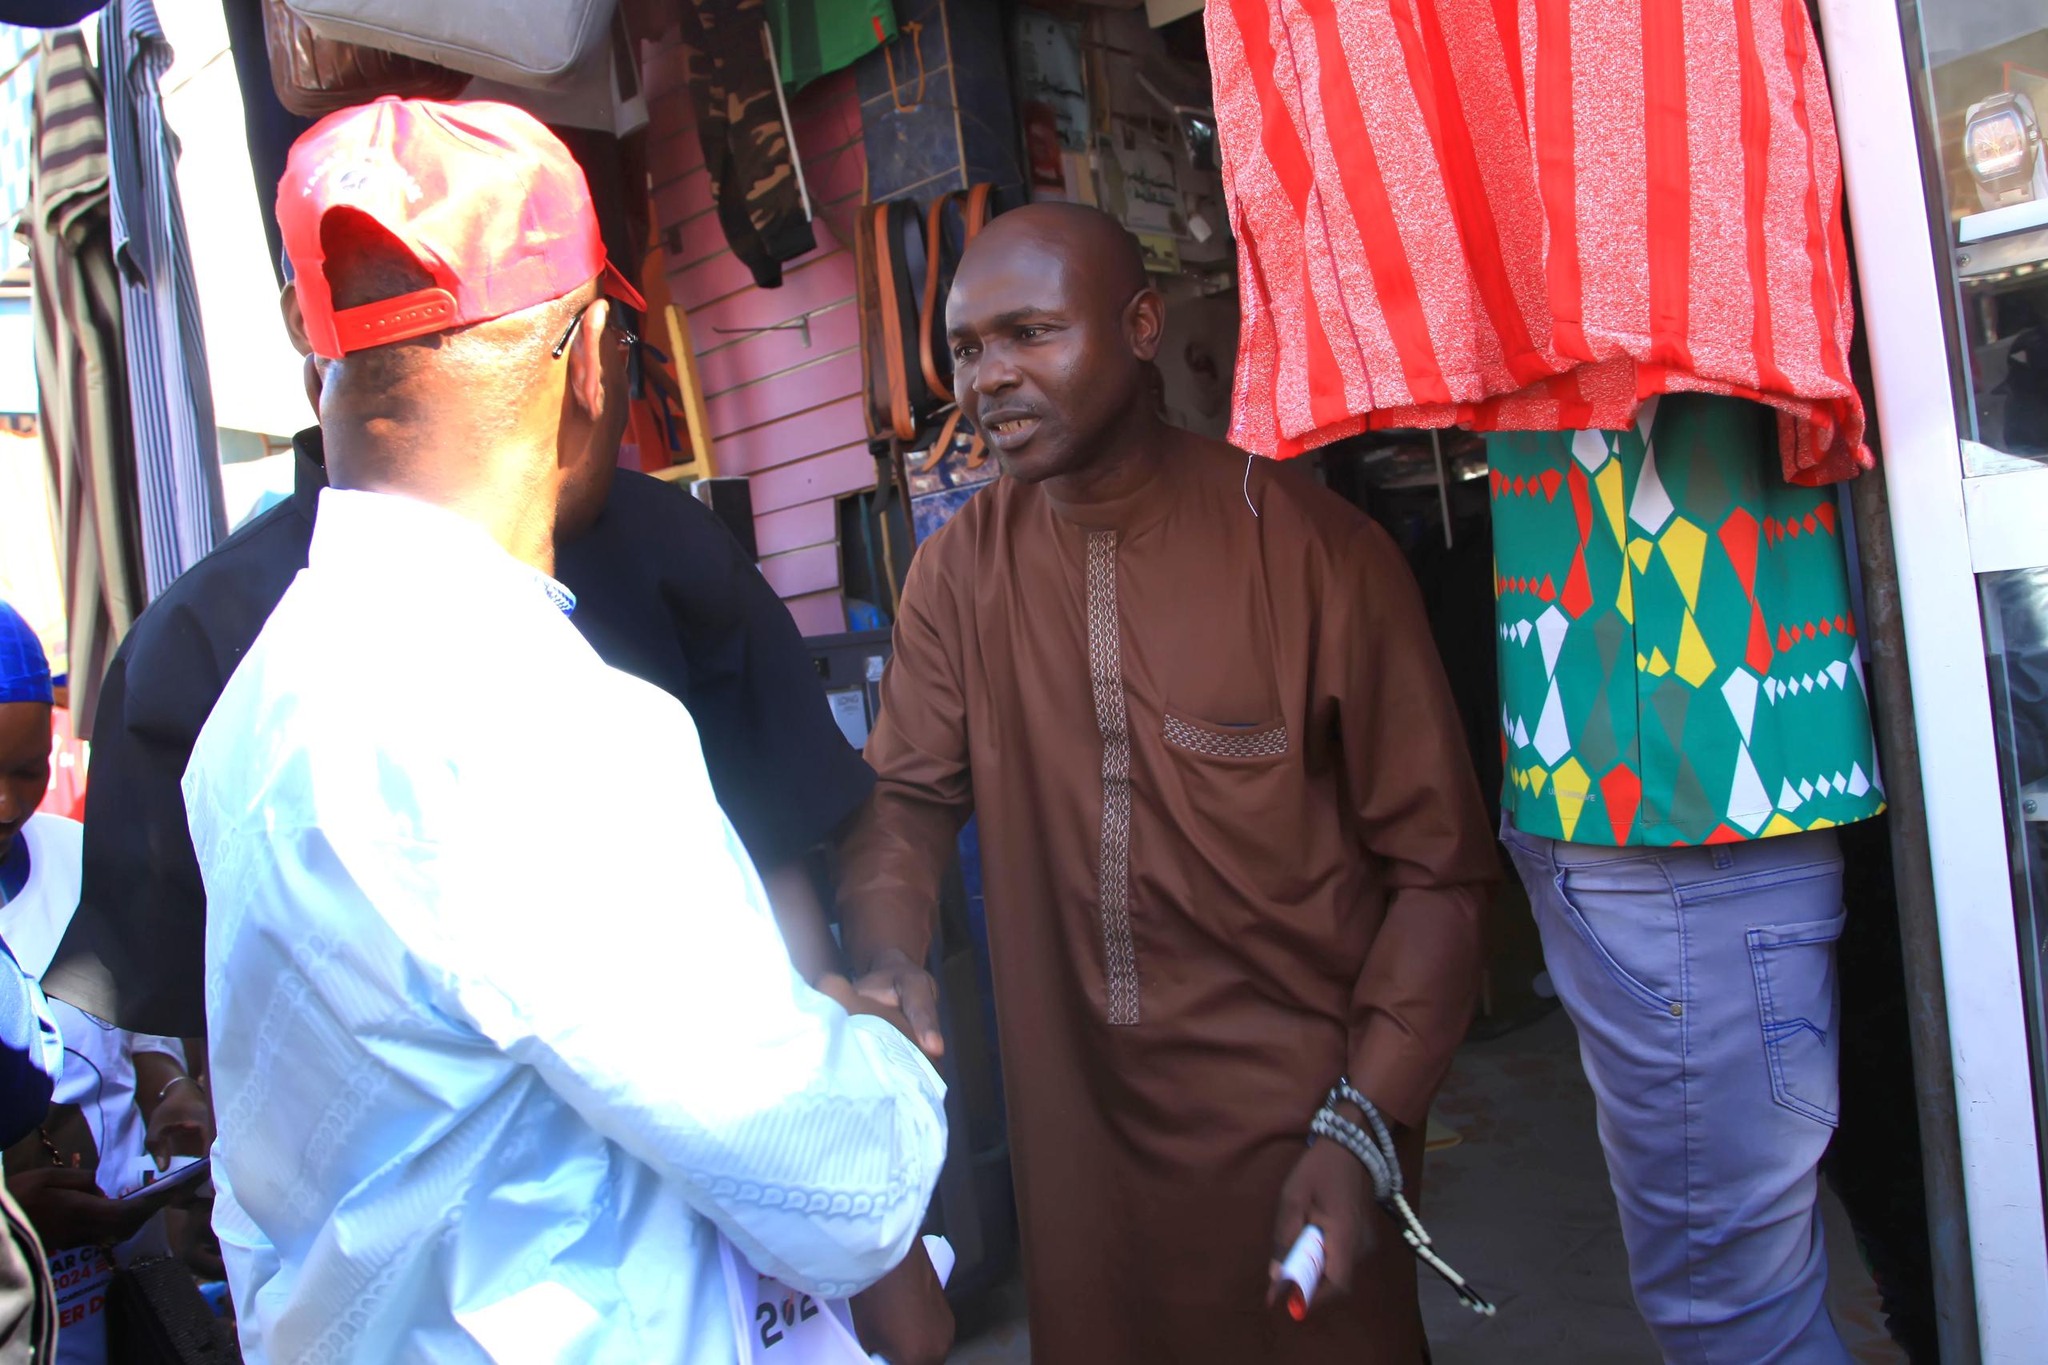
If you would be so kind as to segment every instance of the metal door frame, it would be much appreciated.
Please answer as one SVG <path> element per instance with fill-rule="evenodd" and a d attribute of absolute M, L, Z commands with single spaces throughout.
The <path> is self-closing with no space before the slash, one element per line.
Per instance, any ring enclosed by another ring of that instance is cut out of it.
<path fill-rule="evenodd" d="M 2013 566 L 2021 508 L 2048 508 L 2048 470 L 1965 479 L 1937 259 L 1950 245 L 1932 240 L 1900 6 L 1885 0 L 1819 0 L 1844 170 L 1889 498 L 1933 865 L 1982 1359 L 2016 1364 L 2048 1360 L 2048 1253 L 2019 950 L 1976 572 Z M 2043 544 L 2026 563 L 2048 562 L 2048 534 L 2024 537 Z"/>

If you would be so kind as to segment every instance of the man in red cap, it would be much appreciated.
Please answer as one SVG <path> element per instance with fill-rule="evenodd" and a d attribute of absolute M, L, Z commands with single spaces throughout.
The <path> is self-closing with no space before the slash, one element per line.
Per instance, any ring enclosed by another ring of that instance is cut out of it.
<path fill-rule="evenodd" d="M 297 285 L 286 312 L 300 340 L 328 361 L 320 407 L 329 469 L 307 567 L 284 596 L 214 708 L 187 769 L 186 802 L 207 894 L 208 1015 L 219 1120 L 216 1216 L 248 1359 L 566 1359 L 731 1362 L 740 1355 L 729 1279 L 748 1263 L 809 1293 L 837 1297 L 875 1280 L 911 1245 L 944 1153 L 942 1086 L 913 1046 L 838 979 L 813 992 L 793 974 L 750 862 L 715 803 L 689 714 L 672 697 L 604 665 L 566 620 L 574 597 L 551 577 L 555 540 L 597 514 L 621 424 L 625 332 L 612 305 L 640 300 L 607 262 L 580 170 L 539 123 L 506 106 L 386 100 L 324 119 L 293 148 L 278 211 Z M 609 803 L 560 799 L 565 772 Z"/>

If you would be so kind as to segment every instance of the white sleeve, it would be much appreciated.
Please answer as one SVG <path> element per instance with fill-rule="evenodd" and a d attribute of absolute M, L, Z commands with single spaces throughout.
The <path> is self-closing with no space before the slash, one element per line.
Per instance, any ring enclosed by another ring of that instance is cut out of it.
<path fill-rule="evenodd" d="M 182 1071 L 189 1072 L 189 1064 L 183 1043 L 175 1038 L 139 1033 L 129 1033 L 130 1053 L 159 1053 L 172 1058 Z"/>
<path fill-rule="evenodd" d="M 850 1016 L 796 976 L 747 856 L 712 800 L 700 763 L 654 802 L 649 793 L 608 792 L 611 817 L 578 811 L 536 835 L 521 819 L 464 839 L 339 851 L 352 871 L 380 865 L 398 880 L 362 889 L 425 964 L 448 1009 L 540 1076 L 596 1129 L 669 1180 L 761 1271 L 828 1298 L 869 1285 L 904 1257 L 918 1230 L 945 1154 L 944 1086 L 918 1050 L 882 1020 Z M 622 829 L 616 812 L 659 810 L 659 829 Z"/>

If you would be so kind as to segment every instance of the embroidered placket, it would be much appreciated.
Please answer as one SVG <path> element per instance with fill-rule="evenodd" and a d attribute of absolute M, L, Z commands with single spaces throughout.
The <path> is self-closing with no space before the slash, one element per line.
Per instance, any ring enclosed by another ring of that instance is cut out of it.
<path fill-rule="evenodd" d="M 1102 743 L 1103 802 L 1098 887 L 1107 989 L 1107 1018 L 1113 1026 L 1139 1023 L 1140 1002 L 1129 908 L 1129 883 L 1132 756 L 1122 669 L 1116 583 L 1117 532 L 1092 532 L 1087 539 L 1087 579 L 1089 654 L 1095 712 Z"/>

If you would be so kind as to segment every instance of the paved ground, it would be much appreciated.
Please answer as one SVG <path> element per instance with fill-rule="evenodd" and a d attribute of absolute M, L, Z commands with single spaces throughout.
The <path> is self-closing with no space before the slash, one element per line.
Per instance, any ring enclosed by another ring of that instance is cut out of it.
<path fill-rule="evenodd" d="M 1438 1119 L 1459 1134 L 1459 1144 L 1431 1155 L 1425 1220 L 1453 1263 L 1494 1297 L 1502 1309 L 1495 1320 L 1477 1320 L 1433 1276 L 1423 1278 L 1423 1303 L 1437 1365 L 1655 1365 L 1658 1357 L 1632 1305 L 1616 1212 L 1595 1137 L 1592 1099 L 1579 1068 L 1573 1031 L 1561 1012 L 1495 1041 L 1466 1046 L 1438 1104 Z M 1841 1209 L 1829 1198 L 1827 1212 L 1834 1312 L 1860 1365 L 1896 1365 L 1904 1360 L 1883 1334 L 1873 1288 L 1857 1256 Z M 959 1365 L 1021 1365 L 1029 1359 L 1021 1290 L 1013 1285 L 988 1306 L 988 1323 L 962 1323 L 966 1332 L 952 1359 Z"/>

